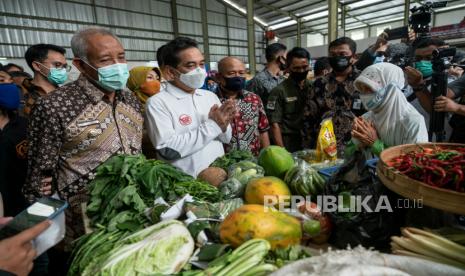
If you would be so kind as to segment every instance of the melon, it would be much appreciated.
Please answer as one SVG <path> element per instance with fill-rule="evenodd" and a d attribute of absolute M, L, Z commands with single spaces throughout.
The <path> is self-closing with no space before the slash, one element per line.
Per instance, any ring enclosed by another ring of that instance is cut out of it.
<path fill-rule="evenodd" d="M 267 176 L 269 177 L 264 177 L 252 179 L 247 185 L 245 192 L 245 200 L 247 204 L 263 204 L 269 200 L 273 200 L 275 208 L 279 202 L 283 200 L 288 202 L 290 199 L 291 193 L 288 187 L 285 182 L 278 178 L 271 176 Z M 268 199 L 264 196 L 270 197 L 274 197 L 276 199 Z"/>
<path fill-rule="evenodd" d="M 299 244 L 302 237 L 302 232 L 299 220 L 287 214 L 280 212 L 273 208 L 266 207 L 262 205 L 249 204 L 240 207 L 227 216 L 220 226 L 220 237 L 222 242 L 237 247 L 243 243 L 251 239 L 264 239 L 270 242 L 272 249 L 279 248 L 284 248 L 291 245 Z"/>
<path fill-rule="evenodd" d="M 210 167 L 205 169 L 196 177 L 200 180 L 203 180 L 216 187 L 218 187 L 221 183 L 227 179 L 227 172 L 221 168 L 215 167 Z"/>
<path fill-rule="evenodd" d="M 258 164 L 264 168 L 266 176 L 274 176 L 283 179 L 287 171 L 294 166 L 294 160 L 291 154 L 283 147 L 277 146 L 272 145 L 261 150 L 258 160 Z"/>

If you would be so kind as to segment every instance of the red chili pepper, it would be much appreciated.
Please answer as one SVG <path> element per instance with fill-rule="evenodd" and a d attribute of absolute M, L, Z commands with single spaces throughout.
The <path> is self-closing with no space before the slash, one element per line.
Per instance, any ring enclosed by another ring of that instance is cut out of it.
<path fill-rule="evenodd" d="M 464 177 L 463 172 L 459 167 L 455 167 L 450 170 L 451 172 L 456 172 L 456 177 L 454 183 L 454 184 L 456 191 L 460 191 L 460 182 L 462 182 Z"/>

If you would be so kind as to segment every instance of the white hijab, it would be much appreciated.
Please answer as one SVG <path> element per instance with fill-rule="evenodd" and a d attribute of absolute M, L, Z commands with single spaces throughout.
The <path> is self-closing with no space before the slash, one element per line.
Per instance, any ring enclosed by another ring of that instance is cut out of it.
<path fill-rule="evenodd" d="M 381 139 L 386 145 L 393 146 L 404 143 L 404 137 L 399 137 L 399 133 L 393 133 L 399 123 L 409 116 L 422 116 L 407 100 L 401 90 L 405 85 L 405 79 L 404 74 L 401 68 L 390 63 L 379 63 L 367 67 L 355 81 L 354 84 L 355 88 L 360 91 L 360 84 L 363 83 L 373 89 L 373 91 L 377 91 L 387 86 L 386 95 L 380 106 L 364 115 L 364 117 L 372 118 L 375 126 Z M 419 128 L 427 130 L 423 120 L 423 124 Z"/>

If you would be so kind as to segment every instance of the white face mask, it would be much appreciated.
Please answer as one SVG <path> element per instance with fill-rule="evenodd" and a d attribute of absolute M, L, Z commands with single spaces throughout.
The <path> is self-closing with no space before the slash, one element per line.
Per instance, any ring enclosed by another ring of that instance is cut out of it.
<path fill-rule="evenodd" d="M 197 89 L 203 86 L 207 75 L 205 68 L 198 67 L 193 70 L 187 73 L 181 73 L 179 77 L 179 80 L 184 84 L 189 87 L 193 89 Z"/>
<path fill-rule="evenodd" d="M 387 87 L 388 86 L 386 86 L 373 93 L 365 94 L 360 94 L 360 99 L 367 110 L 371 111 L 379 107 L 382 103 L 386 95 Z"/>

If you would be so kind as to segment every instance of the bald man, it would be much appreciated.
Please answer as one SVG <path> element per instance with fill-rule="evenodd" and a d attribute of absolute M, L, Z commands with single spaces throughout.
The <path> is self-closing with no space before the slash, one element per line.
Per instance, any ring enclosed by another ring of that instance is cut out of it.
<path fill-rule="evenodd" d="M 240 59 L 233 57 L 225 57 L 218 64 L 218 73 L 217 77 L 219 85 L 217 94 L 221 102 L 231 99 L 235 101 L 238 111 L 231 123 L 232 131 L 232 138 L 229 144 L 225 144 L 225 151 L 228 152 L 234 149 L 239 150 L 248 150 L 257 156 L 261 148 L 267 147 L 270 143 L 268 133 L 269 127 L 269 123 L 260 97 L 253 93 L 245 90 L 245 79 L 246 69 L 244 64 Z"/>

